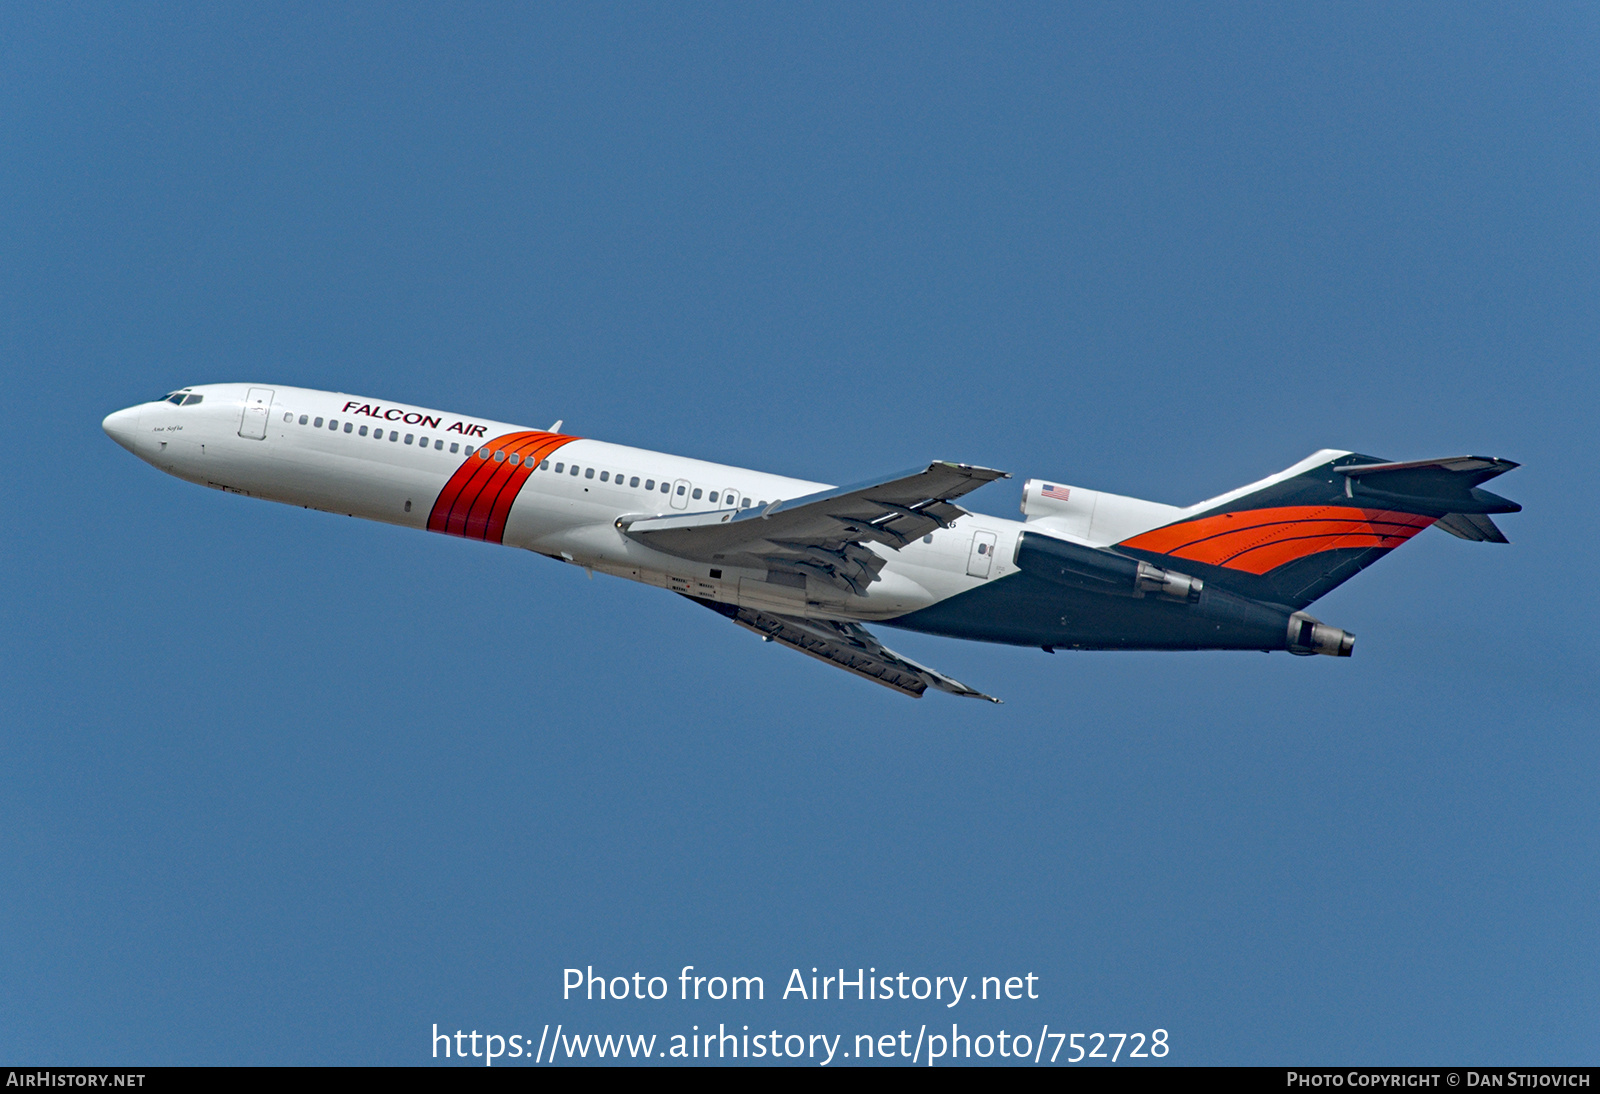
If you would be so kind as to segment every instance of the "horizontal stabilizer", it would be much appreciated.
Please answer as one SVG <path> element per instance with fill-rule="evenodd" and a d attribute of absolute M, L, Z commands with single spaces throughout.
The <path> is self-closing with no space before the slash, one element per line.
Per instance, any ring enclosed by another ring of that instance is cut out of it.
<path fill-rule="evenodd" d="M 1409 470 L 1436 469 L 1451 473 L 1472 476 L 1471 483 L 1475 485 L 1519 467 L 1518 463 L 1497 458 L 1473 456 L 1462 456 L 1423 460 L 1375 463 L 1345 466 L 1338 469 L 1344 474 L 1360 476 Z"/>
<path fill-rule="evenodd" d="M 1276 475 L 1190 507 L 1178 519 L 1139 532 L 1110 546 L 1116 553 L 1136 557 L 1169 574 L 1259 601 L 1302 609 L 1434 523 L 1455 537 L 1502 544 L 1508 541 L 1488 515 L 1520 511 L 1521 505 L 1479 488 L 1479 484 L 1520 466 L 1506 459 L 1468 456 L 1397 462 L 1357 453 L 1323 449 Z M 1056 570 L 1076 572 L 1070 560 Z"/>
<path fill-rule="evenodd" d="M 912 697 L 921 697 L 928 686 L 957 695 L 978 698 L 997 703 L 1002 701 L 980 692 L 883 647 L 871 633 L 857 623 L 804 619 L 724 604 L 695 597 L 688 597 L 769 641 L 773 641 Z"/>
<path fill-rule="evenodd" d="M 1369 500 L 1402 509 L 1440 515 L 1448 513 L 1475 514 L 1518 512 L 1521 506 L 1495 494 L 1476 488 L 1479 484 L 1520 466 L 1512 461 L 1485 457 L 1463 456 L 1429 460 L 1336 466 L 1335 470 L 1346 477 L 1346 496 L 1355 500 Z"/>
<path fill-rule="evenodd" d="M 1509 541 L 1489 517 L 1481 514 L 1451 513 L 1437 520 L 1435 526 L 1459 538 L 1480 542 L 1509 543 Z"/>

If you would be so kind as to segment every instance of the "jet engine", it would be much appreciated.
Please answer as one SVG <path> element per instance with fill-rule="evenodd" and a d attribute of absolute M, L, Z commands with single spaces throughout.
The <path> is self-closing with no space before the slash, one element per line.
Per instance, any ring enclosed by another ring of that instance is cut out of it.
<path fill-rule="evenodd" d="M 1339 657 L 1350 657 L 1353 650 L 1354 636 L 1344 630 L 1326 625 L 1303 612 L 1295 612 L 1289 617 L 1287 647 L 1292 654 L 1306 656 L 1318 654 Z"/>
<path fill-rule="evenodd" d="M 1054 583 L 1110 595 L 1140 597 L 1151 594 L 1179 602 L 1192 603 L 1199 600 L 1205 584 L 1201 579 L 1165 569 L 1107 550 L 1079 544 L 1056 537 L 1024 532 L 1019 537 L 1014 563 L 1025 572 Z"/>

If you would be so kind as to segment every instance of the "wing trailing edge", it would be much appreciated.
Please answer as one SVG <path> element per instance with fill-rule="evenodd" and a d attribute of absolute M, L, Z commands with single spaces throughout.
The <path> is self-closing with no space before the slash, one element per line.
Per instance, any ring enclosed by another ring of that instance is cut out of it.
<path fill-rule="evenodd" d="M 955 695 L 1001 703 L 1000 699 L 983 693 L 886 648 L 867 629 L 856 623 L 805 619 L 728 605 L 696 597 L 686 596 L 767 640 L 777 643 L 911 697 L 920 698 L 929 686 Z"/>
<path fill-rule="evenodd" d="M 861 596 L 883 568 L 886 558 L 870 549 L 873 544 L 896 550 L 936 529 L 949 527 L 967 512 L 952 501 L 992 480 L 1010 477 L 1003 471 L 937 460 L 922 469 L 757 507 L 680 514 L 618 518 L 617 527 L 627 537 L 667 554 L 702 563 L 733 565 L 814 577 Z"/>

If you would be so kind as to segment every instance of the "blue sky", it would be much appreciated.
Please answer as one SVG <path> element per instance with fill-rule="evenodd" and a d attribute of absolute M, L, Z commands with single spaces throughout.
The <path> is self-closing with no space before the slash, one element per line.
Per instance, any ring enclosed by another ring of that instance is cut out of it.
<path fill-rule="evenodd" d="M 529 7 L 11 5 L 0 17 L 0 372 L 12 424 L 0 588 L 0 1061 L 16 1063 L 424 1062 L 432 1026 L 537 1035 L 541 1026 L 668 1035 L 717 1022 L 854 1036 L 958 1019 L 973 1029 L 1170 1030 L 1176 1063 L 1596 1062 L 1600 1011 L 1595 462 L 1600 214 L 1600 21 L 1591 5 L 1252 6 L 590 5 Z M 887 644 L 1008 701 L 1001 708 L 935 695 L 913 702 L 770 645 L 677 598 L 513 552 L 209 492 L 158 474 L 100 434 L 103 414 L 187 383 L 254 380 L 357 392 L 839 483 L 946 457 L 1014 472 L 968 500 L 1008 517 L 1030 475 L 1187 505 L 1334 446 L 1399 459 L 1472 452 L 1524 462 L 1494 488 L 1524 503 L 1500 549 L 1427 532 L 1314 609 L 1360 637 L 1352 660 L 1242 654 L 1047 654 L 882 631 Z M 563 1003 L 563 967 L 673 976 L 686 964 L 781 985 L 793 967 L 1039 977 L 1040 999 L 946 1014 L 922 1005 Z"/>

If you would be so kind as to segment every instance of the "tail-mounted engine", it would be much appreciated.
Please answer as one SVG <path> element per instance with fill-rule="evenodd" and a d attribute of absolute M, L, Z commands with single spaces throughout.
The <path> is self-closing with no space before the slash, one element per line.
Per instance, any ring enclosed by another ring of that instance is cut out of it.
<path fill-rule="evenodd" d="M 1191 603 L 1199 600 L 1204 586 L 1202 579 L 1165 569 L 1107 550 L 1078 544 L 1052 536 L 1023 532 L 1019 538 L 1014 562 L 1020 570 L 1053 583 L 1104 594 L 1128 597 L 1152 595 L 1179 602 Z"/>
<path fill-rule="evenodd" d="M 1295 612 L 1289 618 L 1287 638 L 1287 648 L 1293 655 L 1308 656 L 1317 654 L 1339 657 L 1350 657 L 1353 650 L 1354 636 L 1344 630 L 1326 625 L 1303 612 Z"/>

